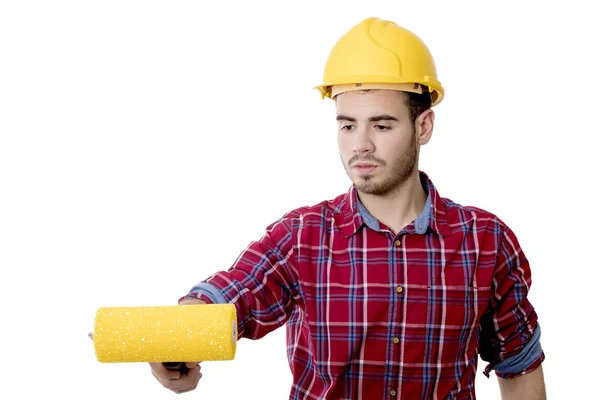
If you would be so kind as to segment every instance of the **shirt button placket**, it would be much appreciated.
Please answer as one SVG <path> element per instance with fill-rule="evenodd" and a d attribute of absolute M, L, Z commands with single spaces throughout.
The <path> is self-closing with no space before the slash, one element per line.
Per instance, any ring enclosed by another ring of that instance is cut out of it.
<path fill-rule="evenodd" d="M 402 245 L 402 241 L 399 239 L 395 239 L 394 243 L 396 247 L 400 247 Z M 396 286 L 396 291 L 398 294 L 402 293 L 403 289 L 400 285 Z M 396 395 L 397 393 L 393 388 L 389 393 L 393 399 Z M 392 340 L 394 344 L 399 344 L 400 340 L 398 337 L 394 337 Z"/>

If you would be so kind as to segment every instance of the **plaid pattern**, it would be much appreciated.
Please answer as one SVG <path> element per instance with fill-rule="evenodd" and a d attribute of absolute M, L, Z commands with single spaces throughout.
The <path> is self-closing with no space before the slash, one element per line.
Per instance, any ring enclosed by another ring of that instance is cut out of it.
<path fill-rule="evenodd" d="M 420 171 L 422 182 L 430 197 L 420 217 L 397 234 L 362 210 L 354 187 L 344 194 L 314 206 L 295 209 L 270 225 L 261 239 L 251 243 L 228 271 L 221 271 L 202 282 L 214 285 L 227 302 L 234 303 L 238 311 L 239 338 L 258 339 L 287 323 L 287 351 L 294 382 L 289 399 L 475 399 L 474 384 L 478 354 L 489 363 L 486 374 L 498 363 L 520 352 L 537 329 L 537 316 L 527 297 L 531 281 L 529 264 L 513 232 L 496 216 L 479 208 L 462 206 L 440 196 L 428 176 Z M 544 359 L 543 353 L 524 370 L 502 375 L 507 378 L 535 369 Z M 202 292 L 188 293 L 210 302 L 211 298 Z"/>

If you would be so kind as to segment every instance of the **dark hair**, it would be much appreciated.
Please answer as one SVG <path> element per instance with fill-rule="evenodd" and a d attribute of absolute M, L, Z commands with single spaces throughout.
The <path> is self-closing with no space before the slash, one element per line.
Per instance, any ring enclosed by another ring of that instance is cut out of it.
<path fill-rule="evenodd" d="M 407 102 L 407 106 L 409 109 L 409 117 L 414 128 L 415 122 L 417 117 L 427 110 L 431 108 L 432 99 L 431 94 L 426 86 L 422 85 L 423 93 L 419 94 L 418 93 L 406 92 L 408 100 Z M 381 89 L 366 89 L 360 91 L 364 92 L 370 92 L 375 91 Z"/>
<path fill-rule="evenodd" d="M 412 93 L 408 93 L 408 105 L 410 115 L 410 119 L 414 126 L 417 117 L 425 111 L 431 108 L 432 99 L 431 98 L 431 93 L 425 90 L 422 94 Z"/>

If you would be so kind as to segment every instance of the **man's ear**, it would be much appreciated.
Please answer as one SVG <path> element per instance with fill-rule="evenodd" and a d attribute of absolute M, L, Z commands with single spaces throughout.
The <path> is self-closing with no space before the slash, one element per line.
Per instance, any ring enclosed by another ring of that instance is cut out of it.
<path fill-rule="evenodd" d="M 415 132 L 418 145 L 423 145 L 429 142 L 433 133 L 435 114 L 432 109 L 428 109 L 419 115 L 415 121 Z"/>

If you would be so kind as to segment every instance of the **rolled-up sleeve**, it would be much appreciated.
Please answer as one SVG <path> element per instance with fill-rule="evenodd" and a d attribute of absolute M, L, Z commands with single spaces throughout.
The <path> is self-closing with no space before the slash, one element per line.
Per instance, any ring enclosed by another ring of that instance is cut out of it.
<path fill-rule="evenodd" d="M 540 340 L 541 331 L 538 324 L 538 316 L 527 297 L 532 283 L 530 265 L 514 233 L 508 227 L 504 227 L 500 241 L 496 267 L 493 278 L 490 306 L 480 320 L 480 335 L 479 352 L 482 359 L 488 363 L 483 373 L 488 377 L 492 370 L 501 378 L 508 379 L 531 372 L 537 368 L 545 359 Z"/>
<path fill-rule="evenodd" d="M 238 338 L 258 339 L 286 323 L 299 297 L 299 292 L 294 247 L 294 219 L 290 213 L 268 226 L 261 240 L 251 242 L 247 248 L 241 253 L 236 261 L 228 270 L 216 272 L 210 277 L 195 285 L 185 297 L 195 297 L 210 303 L 230 303 L 235 305 L 238 319 Z"/>

